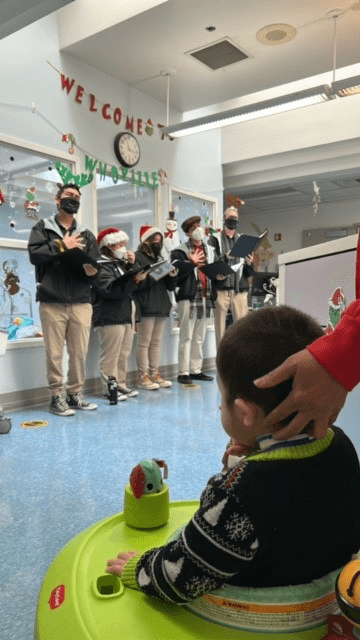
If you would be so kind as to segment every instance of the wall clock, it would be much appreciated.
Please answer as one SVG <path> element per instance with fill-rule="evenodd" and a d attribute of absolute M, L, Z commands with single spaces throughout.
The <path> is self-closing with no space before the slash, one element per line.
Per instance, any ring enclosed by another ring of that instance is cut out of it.
<path fill-rule="evenodd" d="M 114 151 L 117 158 L 120 164 L 126 167 L 130 168 L 135 166 L 139 162 L 140 158 L 140 146 L 135 136 L 130 133 L 126 132 L 122 132 L 117 135 L 114 141 Z"/>

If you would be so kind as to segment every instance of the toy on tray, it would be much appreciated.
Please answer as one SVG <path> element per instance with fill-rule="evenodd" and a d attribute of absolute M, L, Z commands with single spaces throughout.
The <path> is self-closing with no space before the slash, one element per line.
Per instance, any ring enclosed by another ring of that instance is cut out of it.
<path fill-rule="evenodd" d="M 143 461 L 134 467 L 130 475 L 130 483 L 125 487 L 124 508 L 124 515 L 126 524 L 133 527 L 143 529 L 148 529 L 164 525 L 169 520 L 169 493 L 168 486 L 164 484 L 161 469 L 164 469 L 164 479 L 168 478 L 168 468 L 165 460 L 153 459 Z"/>

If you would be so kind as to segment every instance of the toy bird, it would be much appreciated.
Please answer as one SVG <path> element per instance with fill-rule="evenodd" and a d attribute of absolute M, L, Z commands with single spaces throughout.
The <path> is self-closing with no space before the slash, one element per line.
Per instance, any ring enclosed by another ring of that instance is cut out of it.
<path fill-rule="evenodd" d="M 145 494 L 159 493 L 163 487 L 163 478 L 161 473 L 161 469 L 164 469 L 164 479 L 167 479 L 168 475 L 168 467 L 164 460 L 154 459 L 144 460 L 133 468 L 130 475 L 130 486 L 134 496 L 138 500 Z"/>

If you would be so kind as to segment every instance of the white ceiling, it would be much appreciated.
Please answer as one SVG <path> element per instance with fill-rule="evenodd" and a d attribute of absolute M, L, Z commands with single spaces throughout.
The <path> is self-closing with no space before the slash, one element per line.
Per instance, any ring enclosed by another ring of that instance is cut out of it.
<path fill-rule="evenodd" d="M 332 78 L 334 20 L 326 17 L 328 12 L 339 6 L 344 13 L 337 20 L 337 68 L 360 62 L 360 3 L 353 0 L 341 0 L 338 5 L 332 0 L 213 0 L 169 0 L 162 4 L 64 48 L 65 52 L 107 74 L 138 88 L 154 98 L 166 101 L 166 81 L 163 77 L 154 78 L 163 70 L 173 70 L 177 73 L 170 79 L 170 105 L 183 112 L 215 104 L 329 71 L 329 83 Z M 226 37 L 238 46 L 249 56 L 247 60 L 213 71 L 186 55 L 190 51 L 216 42 Z M 276 46 L 260 44 L 255 34 L 266 25 L 284 23 L 294 26 L 298 33 L 292 41 Z M 211 33 L 205 29 L 212 25 L 217 29 Z M 143 82 L 147 77 L 153 79 Z"/>
<path fill-rule="evenodd" d="M 5 37 L 55 11 L 75 0 L 24 0 L 20 2 L 15 0 L 0 0 L 0 39 Z"/>

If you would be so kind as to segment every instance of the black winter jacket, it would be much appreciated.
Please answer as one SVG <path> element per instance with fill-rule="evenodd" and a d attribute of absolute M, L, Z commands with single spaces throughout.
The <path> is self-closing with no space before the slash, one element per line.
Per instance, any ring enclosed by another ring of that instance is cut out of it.
<path fill-rule="evenodd" d="M 149 274 L 147 278 L 140 283 L 135 294 L 135 299 L 140 309 L 141 317 L 169 317 L 172 304 L 169 296 L 168 291 L 174 291 L 177 278 L 169 275 L 156 282 Z M 135 252 L 136 263 L 142 267 L 149 265 L 155 264 L 156 260 L 139 249 Z"/>
<path fill-rule="evenodd" d="M 71 271 L 61 260 L 60 249 L 56 241 L 63 238 L 64 234 L 58 222 L 58 216 L 53 216 L 49 218 L 40 220 L 31 230 L 28 246 L 29 256 L 31 264 L 35 265 L 37 288 L 36 300 L 41 302 L 70 304 L 91 302 L 91 291 L 90 284 L 93 279 L 78 271 Z M 70 236 L 80 232 L 85 244 L 84 251 L 96 260 L 100 258 L 100 253 L 94 236 L 91 231 L 76 222 L 70 231 Z"/>
<path fill-rule="evenodd" d="M 177 277 L 176 288 L 176 300 L 192 300 L 195 298 L 197 289 L 197 284 L 195 272 L 196 266 L 193 262 L 190 261 L 186 252 L 186 245 L 181 245 L 171 252 L 171 262 L 179 269 L 179 273 Z M 217 292 L 213 279 L 210 282 L 210 300 L 215 301 L 217 297 Z M 215 254 L 213 247 L 207 247 L 208 251 L 208 263 L 214 262 Z"/>
<path fill-rule="evenodd" d="M 249 291 L 249 284 L 248 279 L 255 274 L 253 266 L 244 262 L 243 268 L 236 272 L 234 276 L 230 276 L 233 286 L 230 286 L 229 278 L 222 280 L 216 280 L 215 285 L 218 290 L 222 290 L 232 288 L 237 292 Z M 219 238 L 212 234 L 207 243 L 214 248 L 216 253 L 217 259 L 224 259 L 228 261 L 227 256 L 223 254 L 221 247 L 222 238 L 222 234 L 219 234 Z M 230 265 L 238 264 L 241 259 L 239 258 L 233 258 Z M 235 232 L 234 239 L 234 243 L 239 239 L 239 234 Z"/>
<path fill-rule="evenodd" d="M 99 326 L 122 324 L 132 324 L 132 309 L 133 293 L 138 288 L 132 277 L 126 277 L 126 269 L 132 269 L 134 265 L 126 265 L 122 262 L 118 261 L 114 261 L 107 258 L 103 258 L 99 261 L 100 267 L 99 272 L 92 285 L 92 298 L 93 310 L 92 323 L 94 327 Z"/>

